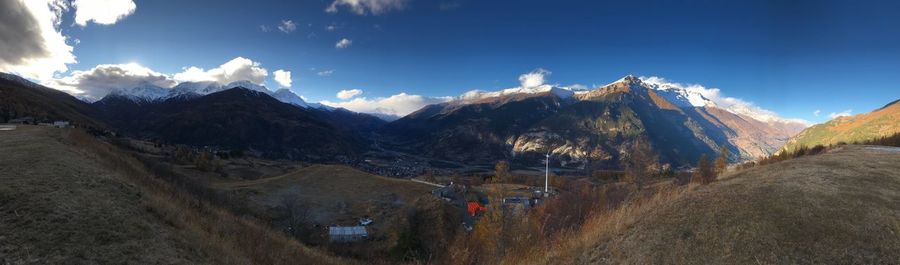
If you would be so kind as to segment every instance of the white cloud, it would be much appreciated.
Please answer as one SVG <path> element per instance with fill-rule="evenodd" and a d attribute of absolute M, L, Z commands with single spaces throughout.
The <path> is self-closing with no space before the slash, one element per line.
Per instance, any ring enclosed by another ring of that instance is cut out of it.
<path fill-rule="evenodd" d="M 539 68 L 527 73 L 523 74 L 519 76 L 520 84 L 522 88 L 532 88 L 537 87 L 545 83 L 545 77 L 549 77 L 551 72 L 541 68 Z"/>
<path fill-rule="evenodd" d="M 42 80 L 50 80 L 55 73 L 68 71 L 68 64 L 72 64 L 77 62 L 73 51 L 73 47 L 66 43 L 67 39 L 58 29 L 64 12 L 69 8 L 67 2 L 63 0 L 29 0 L 25 1 L 9 0 L 0 1 L 0 40 L 0 71 L 14 73 L 27 78 Z"/>
<path fill-rule="evenodd" d="M 844 117 L 851 116 L 852 110 L 850 109 L 837 113 L 833 112 L 829 114 L 829 118 L 834 119 L 840 117 Z"/>
<path fill-rule="evenodd" d="M 296 24 L 291 20 L 282 20 L 280 24 L 277 27 L 279 30 L 285 33 L 290 33 L 296 30 Z"/>
<path fill-rule="evenodd" d="M 468 103 L 484 99 L 516 94 L 532 94 L 552 92 L 561 97 L 568 97 L 578 93 L 584 92 L 589 88 L 580 84 L 575 84 L 568 86 L 562 86 L 558 84 L 546 84 L 546 79 L 552 73 L 545 69 L 539 68 L 530 72 L 520 75 L 518 79 L 520 83 L 520 86 L 505 89 L 497 91 L 471 90 L 464 93 L 455 99 L 464 103 Z"/>
<path fill-rule="evenodd" d="M 725 109 L 738 114 L 746 115 L 765 122 L 799 123 L 809 126 L 811 122 L 801 119 L 792 119 L 780 117 L 776 112 L 759 107 L 751 102 L 736 98 L 726 96 L 717 88 L 707 88 L 698 84 L 684 84 L 672 82 L 663 78 L 654 76 L 646 77 L 642 77 L 638 78 L 643 82 L 650 85 L 662 88 L 674 88 L 683 90 L 689 93 L 698 94 L 710 101 L 718 107 Z M 694 103 L 694 99 L 690 102 Z"/>
<path fill-rule="evenodd" d="M 316 73 L 319 76 L 328 77 L 326 76 L 331 76 L 335 71 L 336 70 L 330 69 L 328 70 L 323 70 Z"/>
<path fill-rule="evenodd" d="M 343 90 L 339 91 L 336 95 L 337 98 L 344 100 L 350 99 L 363 93 L 363 91 L 359 89 L 353 89 L 349 90 Z"/>
<path fill-rule="evenodd" d="M 354 13 L 360 15 L 364 15 L 368 13 L 378 15 L 395 10 L 401 10 L 405 8 L 407 4 L 407 0 L 335 0 L 326 8 L 326 12 L 333 13 L 337 13 L 340 6 L 346 6 Z"/>
<path fill-rule="evenodd" d="M 348 39 L 344 38 L 340 39 L 335 45 L 335 47 L 339 49 L 343 49 L 349 47 L 351 44 L 352 46 L 352 41 Z"/>
<path fill-rule="evenodd" d="M 345 108 L 357 112 L 370 113 L 385 116 L 401 117 L 413 112 L 427 105 L 446 102 L 454 98 L 450 97 L 430 97 L 418 95 L 412 95 L 404 93 L 400 93 L 389 97 L 380 97 L 371 99 L 364 97 L 358 97 L 348 101 L 339 102 L 323 101 L 319 103 L 331 106 Z"/>
<path fill-rule="evenodd" d="M 819 117 L 821 112 L 821 110 L 816 110 L 813 112 L 814 116 Z"/>
<path fill-rule="evenodd" d="M 165 88 L 170 88 L 176 85 L 176 81 L 167 76 L 135 63 L 127 64 L 108 64 L 98 65 L 90 70 L 82 71 L 73 71 L 70 75 L 57 79 L 52 80 L 44 83 L 44 85 L 58 89 L 78 97 L 90 100 L 98 100 L 113 90 L 121 88 L 131 88 L 142 85 L 149 84 Z"/>
<path fill-rule="evenodd" d="M 189 81 L 197 82 L 206 81 L 210 81 L 217 82 L 221 84 L 227 84 L 236 81 L 246 80 L 256 84 L 263 85 L 269 72 L 264 68 L 262 68 L 260 63 L 241 57 L 237 57 L 216 68 L 205 70 L 201 68 L 193 66 L 185 68 L 183 72 L 174 75 L 174 79 L 180 82 Z"/>
<path fill-rule="evenodd" d="M 106 25 L 110 25 L 114 24 L 121 19 L 135 12 L 136 4 L 131 0 L 74 0 L 73 5 L 76 9 L 75 16 L 75 23 L 83 27 L 87 25 L 87 23 L 92 21 L 97 24 Z"/>
<path fill-rule="evenodd" d="M 291 87 L 292 83 L 291 73 L 292 72 L 279 69 L 273 72 L 274 76 L 274 80 L 282 87 Z"/>
<path fill-rule="evenodd" d="M 271 30 L 271 28 L 269 26 L 265 25 L 260 25 L 259 27 L 262 32 L 270 32 Z"/>

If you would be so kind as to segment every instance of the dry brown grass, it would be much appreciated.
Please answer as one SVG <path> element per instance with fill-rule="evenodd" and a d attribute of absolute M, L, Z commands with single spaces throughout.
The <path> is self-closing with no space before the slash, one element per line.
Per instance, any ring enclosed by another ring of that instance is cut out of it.
<path fill-rule="evenodd" d="M 237 200 L 247 202 L 251 213 L 256 216 L 272 221 L 278 227 L 286 226 L 287 213 L 284 208 L 285 200 L 292 200 L 308 209 L 305 226 L 315 234 L 303 239 L 310 244 L 327 244 L 323 229 L 315 229 L 313 224 L 318 224 L 322 227 L 334 224 L 339 225 L 355 225 L 360 217 L 369 216 L 375 221 L 368 229 L 371 241 L 351 246 L 331 246 L 330 250 L 356 258 L 364 258 L 370 261 L 374 258 L 385 258 L 387 251 L 396 244 L 396 232 L 398 224 L 405 215 L 406 208 L 411 206 L 416 199 L 432 197 L 430 192 L 433 187 L 401 179 L 383 177 L 365 172 L 344 165 L 312 165 L 284 175 L 253 180 L 223 180 L 214 182 L 210 185 L 220 192 L 233 195 Z"/>
<path fill-rule="evenodd" d="M 15 263 L 55 263 L 59 262 L 116 263 L 131 263 L 294 264 L 346 264 L 355 262 L 331 256 L 321 251 L 304 246 L 252 219 L 238 217 L 225 210 L 214 207 L 149 174 L 140 162 L 109 144 L 99 141 L 80 131 L 33 127 L 26 127 L 12 134 L 6 133 L 2 139 L 3 153 L 10 152 L 20 155 L 13 157 L 5 156 L 0 165 L 5 173 L 22 165 L 31 165 L 30 171 L 15 171 L 10 175 L 3 175 L 4 180 L 16 180 L 20 183 L 15 190 L 3 189 L 0 209 L 6 214 L 11 208 L 16 217 L 0 226 L 0 245 L 8 246 L 9 240 L 20 247 L 3 247 L 0 261 Z M 66 219 L 56 219 L 35 225 L 26 218 L 38 219 L 57 218 L 60 208 L 69 210 L 64 218 L 74 219 L 76 223 L 63 227 L 53 224 Z M 61 183 L 53 193 L 41 193 L 43 184 Z M 108 233 L 114 233 L 113 240 L 91 241 Z M 16 210 L 42 202 L 49 201 L 26 211 Z M 93 225 L 97 219 L 110 219 L 102 225 Z M 67 244 L 67 240 L 79 242 L 75 245 Z M 11 199 L 22 195 L 25 199 Z M 66 203 L 70 199 L 77 203 Z"/>
<path fill-rule="evenodd" d="M 727 176 L 707 186 L 691 186 L 665 190 L 650 198 L 634 201 L 616 210 L 595 216 L 579 230 L 558 237 L 550 247 L 536 249 L 530 256 L 507 257 L 505 264 L 792 264 L 893 264 L 900 261 L 900 149 L 865 146 L 846 146 L 821 155 L 804 157 L 754 168 Z"/>

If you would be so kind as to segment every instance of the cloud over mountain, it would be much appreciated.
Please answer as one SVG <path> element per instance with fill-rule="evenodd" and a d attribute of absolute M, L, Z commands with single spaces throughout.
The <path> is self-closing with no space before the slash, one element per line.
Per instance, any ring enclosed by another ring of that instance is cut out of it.
<path fill-rule="evenodd" d="M 244 57 L 237 57 L 219 66 L 208 70 L 196 66 L 186 67 L 182 72 L 173 74 L 161 73 L 135 63 L 121 64 L 106 64 L 98 65 L 88 70 L 74 71 L 67 75 L 59 78 L 53 78 L 43 81 L 42 84 L 90 101 L 101 99 L 115 89 L 122 89 L 133 88 L 137 86 L 151 85 L 169 89 L 182 82 L 212 82 L 223 85 L 239 81 L 248 81 L 256 85 L 264 85 L 268 76 L 268 72 L 260 63 Z M 274 74 L 274 81 L 284 88 L 292 86 L 291 73 L 285 70 L 276 70 Z"/>
<path fill-rule="evenodd" d="M 520 75 L 518 79 L 522 88 L 531 88 L 539 86 L 545 84 L 545 77 L 549 77 L 552 73 L 551 72 L 541 68 L 539 68 L 527 73 Z"/>
<path fill-rule="evenodd" d="M 339 102 L 323 101 L 319 103 L 334 107 L 339 107 L 358 112 L 368 113 L 398 117 L 402 117 L 427 105 L 445 102 L 451 100 L 453 97 L 430 97 L 419 95 L 413 95 L 405 93 L 401 93 L 386 97 L 379 97 L 370 99 L 365 97 L 358 97 L 348 101 Z"/>
<path fill-rule="evenodd" d="M 269 72 L 264 68 L 262 68 L 260 63 L 243 57 L 238 57 L 229 61 L 218 67 L 207 70 L 193 66 L 185 68 L 183 72 L 174 75 L 174 79 L 180 82 L 189 81 L 197 82 L 206 81 L 213 81 L 221 84 L 225 84 L 233 82 L 246 80 L 256 84 L 263 84 Z"/>
<path fill-rule="evenodd" d="M 131 88 L 148 84 L 159 87 L 168 88 L 175 86 L 177 82 L 166 75 L 134 63 L 128 64 L 109 64 L 99 65 L 91 69 L 83 71 L 74 71 L 68 76 L 50 81 L 44 84 L 84 99 L 93 100 L 98 100 L 112 91 L 116 89 L 127 88 Z"/>
<path fill-rule="evenodd" d="M 292 83 L 291 73 L 292 72 L 279 69 L 273 72 L 274 76 L 274 80 L 282 87 L 291 87 Z"/>
<path fill-rule="evenodd" d="M 336 95 L 337 98 L 344 100 L 350 99 L 363 93 L 363 91 L 359 89 L 352 89 L 348 90 L 343 90 L 339 91 Z"/>

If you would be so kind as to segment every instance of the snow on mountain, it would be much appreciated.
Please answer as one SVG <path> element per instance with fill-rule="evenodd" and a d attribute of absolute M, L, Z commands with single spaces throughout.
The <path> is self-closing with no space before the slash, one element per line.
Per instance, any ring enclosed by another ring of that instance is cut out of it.
<path fill-rule="evenodd" d="M 135 101 L 154 101 L 165 98 L 171 93 L 170 89 L 168 89 L 154 85 L 150 83 L 143 83 L 137 86 L 129 88 L 122 88 L 111 91 L 109 95 L 120 96 L 128 98 Z"/>
<path fill-rule="evenodd" d="M 671 82 L 663 78 L 654 76 L 648 77 L 636 77 L 632 75 L 628 75 L 601 88 L 620 83 L 625 83 L 633 89 L 648 89 L 653 90 L 658 94 L 677 106 L 682 108 L 705 107 L 716 107 L 737 114 L 749 117 L 767 123 L 776 123 L 808 126 L 808 122 L 803 120 L 782 118 L 776 113 L 759 107 L 751 103 L 735 98 L 723 96 L 718 88 L 707 88 L 701 85 L 693 84 L 687 85 Z M 483 99 L 493 98 L 518 94 L 532 94 L 549 92 L 563 98 L 569 98 L 576 94 L 590 93 L 597 90 L 589 91 L 582 87 L 561 87 L 545 84 L 532 87 L 515 87 L 493 92 L 478 90 L 469 91 L 456 98 L 457 103 L 466 104 L 473 103 Z"/>
<path fill-rule="evenodd" d="M 177 97 L 182 96 L 186 96 L 191 97 L 205 95 L 212 93 L 217 92 L 222 90 L 221 85 L 215 82 L 209 81 L 204 82 L 183 82 L 173 87 L 170 94 L 167 98 Z"/>
<path fill-rule="evenodd" d="M 749 117 L 767 123 L 778 123 L 792 125 L 799 125 L 808 126 L 809 122 L 804 120 L 783 118 L 774 112 L 757 106 L 752 103 L 736 98 L 723 96 L 718 88 L 707 88 L 701 85 L 695 84 L 685 85 L 678 83 L 671 82 L 663 78 L 652 76 L 650 77 L 640 77 L 641 82 L 649 88 L 655 89 L 659 95 L 664 97 L 671 102 L 681 107 L 716 107 L 737 114 Z"/>
<path fill-rule="evenodd" d="M 694 87 L 685 87 L 677 86 L 671 83 L 659 82 L 655 80 L 647 81 L 649 80 L 642 80 L 642 83 L 646 85 L 648 88 L 656 90 L 657 94 L 665 98 L 672 103 L 680 107 L 693 107 L 716 106 L 716 104 L 711 100 L 702 95 L 702 91 L 700 91 Z"/>
<path fill-rule="evenodd" d="M 183 82 L 170 89 L 160 87 L 150 84 L 143 84 L 136 87 L 128 88 L 123 88 L 112 91 L 109 95 L 122 96 L 137 101 L 151 101 L 181 97 L 185 97 L 189 98 L 198 97 L 239 87 L 267 94 L 279 101 L 300 107 L 318 109 L 329 111 L 333 111 L 337 109 L 335 108 L 317 103 L 307 103 L 298 95 L 287 89 L 280 89 L 274 92 L 262 85 L 255 84 L 247 80 L 243 81 L 237 81 L 224 85 L 214 82 L 209 81 L 199 82 Z"/>
<path fill-rule="evenodd" d="M 582 89 L 567 87 L 560 87 L 547 84 L 531 87 L 518 87 L 510 88 L 498 91 L 493 91 L 473 90 L 465 93 L 458 97 L 457 100 L 464 103 L 472 102 L 484 99 L 505 96 L 519 94 L 535 94 L 549 92 L 563 98 L 570 98 L 577 92 L 583 90 Z"/>
<path fill-rule="evenodd" d="M 306 108 L 310 107 L 310 104 L 306 103 L 301 97 L 295 94 L 288 89 L 283 88 L 278 90 L 271 94 L 274 98 L 282 102 L 302 107 Z"/>

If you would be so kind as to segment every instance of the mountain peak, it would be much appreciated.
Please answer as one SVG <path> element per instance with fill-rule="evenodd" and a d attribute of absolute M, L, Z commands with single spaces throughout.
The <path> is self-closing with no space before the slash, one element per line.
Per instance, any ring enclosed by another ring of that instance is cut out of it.
<path fill-rule="evenodd" d="M 309 107 L 309 104 L 305 102 L 302 98 L 294 93 L 288 89 L 284 88 L 275 91 L 272 95 L 273 97 L 282 102 L 302 107 Z"/>
<path fill-rule="evenodd" d="M 641 80 L 633 75 L 629 74 L 619 80 L 621 82 L 640 83 L 641 83 Z"/>

